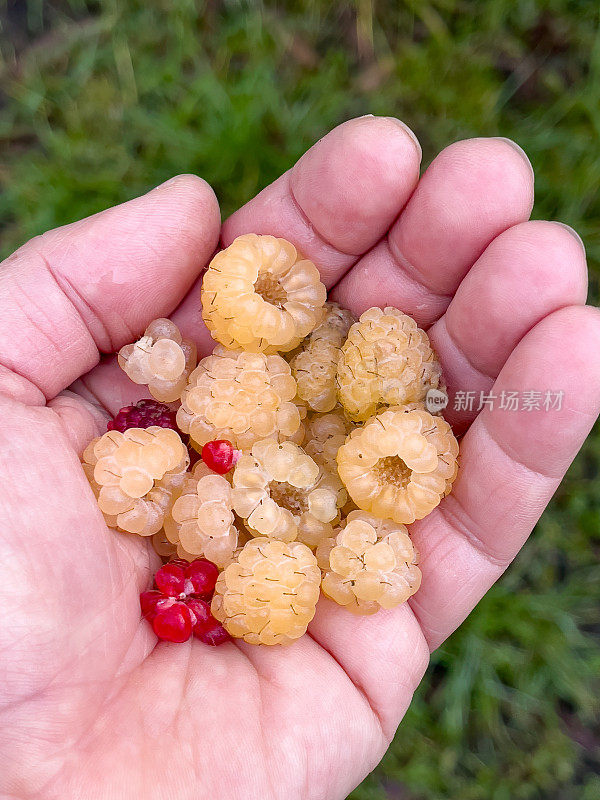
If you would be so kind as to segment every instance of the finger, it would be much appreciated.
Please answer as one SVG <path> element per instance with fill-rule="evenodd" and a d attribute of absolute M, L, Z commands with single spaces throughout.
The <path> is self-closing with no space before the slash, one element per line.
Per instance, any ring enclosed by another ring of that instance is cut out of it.
<path fill-rule="evenodd" d="M 528 390 L 564 392 L 561 409 L 504 411 L 497 407 L 483 410 L 462 440 L 459 475 L 452 492 L 431 515 L 410 527 L 420 553 L 423 578 L 421 588 L 410 602 L 431 647 L 435 648 L 458 626 L 513 559 L 526 540 L 589 432 L 600 410 L 600 355 L 596 344 L 600 339 L 600 312 L 589 307 L 571 307 L 559 310 L 539 323 L 520 343 L 503 368 L 494 386 L 494 393 L 517 391 L 523 399 Z"/>
<path fill-rule="evenodd" d="M 276 653 L 277 648 L 257 647 L 243 643 L 238 644 L 261 675 L 283 689 L 288 679 L 298 688 L 299 670 L 294 668 L 296 660 L 300 657 L 304 663 L 314 665 L 311 676 L 318 672 L 321 676 L 321 685 L 325 685 L 325 670 L 329 675 L 332 686 L 338 683 L 340 667 L 361 696 L 359 705 L 370 710 L 387 746 L 417 687 L 422 678 L 429 660 L 429 650 L 418 623 L 407 603 L 392 611 L 382 610 L 372 617 L 357 616 L 322 596 L 318 604 L 316 614 L 309 626 L 309 637 L 304 637 L 291 647 Z M 346 704 L 351 707 L 355 720 L 365 716 L 357 708 L 349 683 L 344 690 Z M 315 652 L 314 641 L 330 656 L 331 660 L 324 661 L 320 652 Z"/>
<path fill-rule="evenodd" d="M 139 198 L 86 219 L 48 233 L 29 242 L 5 261 L 0 272 L 0 296 L 10 298 L 0 310 L 0 361 L 7 370 L 22 378 L 19 393 L 30 397 L 37 389 L 36 400 L 43 403 L 97 363 L 100 352 L 113 352 L 136 337 L 152 318 L 167 315 L 177 305 L 214 249 L 217 241 L 220 221 L 216 199 L 208 184 L 194 176 L 180 176 Z"/>
<path fill-rule="evenodd" d="M 451 401 L 446 416 L 456 430 L 463 430 L 474 418 L 481 403 L 481 394 L 489 392 L 503 365 L 522 337 L 544 317 L 562 307 L 584 304 L 587 296 L 587 269 L 583 244 L 571 229 L 559 223 L 531 221 L 513 227 L 501 234 L 489 245 L 465 278 L 444 315 L 427 332 L 442 363 Z M 456 391 L 471 393 L 458 402 Z"/>
<path fill-rule="evenodd" d="M 235 643 L 252 665 L 269 693 L 263 693 L 263 721 L 270 721 L 270 741 L 284 744 L 292 740 L 296 748 L 306 743 L 312 752 L 313 774 L 319 774 L 318 794 L 310 794 L 315 798 L 345 798 L 347 794 L 379 761 L 389 745 L 389 736 L 383 732 L 379 720 L 370 705 L 369 699 L 360 686 L 355 690 L 353 683 L 340 664 L 306 635 L 288 646 L 276 647 L 255 646 L 239 640 Z M 281 760 L 281 769 L 271 773 L 271 784 L 279 787 L 278 797 L 307 797 L 306 793 L 298 794 L 296 782 L 293 790 L 289 783 L 289 756 Z M 281 701 L 286 711 L 280 716 L 292 729 L 283 730 L 274 710 Z M 341 740 L 344 744 L 334 759 L 331 754 L 331 742 Z M 253 799 L 266 795 L 252 794 Z M 286 757 L 290 750 L 286 746 Z"/>
<path fill-rule="evenodd" d="M 65 390 L 46 404 L 56 414 L 63 425 L 64 432 L 72 447 L 78 455 L 82 455 L 83 451 L 94 438 L 106 432 L 106 428 L 109 417 L 105 410 L 92 399 L 86 399 L 79 394 L 69 390 Z"/>
<path fill-rule="evenodd" d="M 363 617 L 357 616 L 324 597 L 318 603 L 317 612 L 309 627 L 309 633 L 340 665 L 354 684 L 364 694 L 379 722 L 387 741 L 391 740 L 399 721 L 407 710 L 413 695 L 425 672 L 429 659 L 429 649 L 416 617 L 407 603 L 393 610 L 380 610 L 375 616 Z"/>
<path fill-rule="evenodd" d="M 440 317 L 463 278 L 486 247 L 498 234 L 529 217 L 533 202 L 533 172 L 529 161 L 519 146 L 505 139 L 482 138 L 456 142 L 443 150 L 429 166 L 399 218 L 390 231 L 340 282 L 334 291 L 334 299 L 358 314 L 370 306 L 394 305 L 414 317 L 422 325 L 428 325 Z"/>
<path fill-rule="evenodd" d="M 318 266 L 325 283 L 330 287 L 365 252 L 383 236 L 409 198 L 417 184 L 421 152 L 415 137 L 403 123 L 396 119 L 370 116 L 351 120 L 335 128 L 302 156 L 296 165 L 229 218 L 223 225 L 222 239 L 225 246 L 242 233 L 266 233 L 287 238 Z"/>
<path fill-rule="evenodd" d="M 237 236 L 247 233 L 270 234 L 288 239 L 319 268 L 323 282 L 330 288 L 385 233 L 408 200 L 418 181 L 421 150 L 414 134 L 400 121 L 394 118 L 366 116 L 346 122 L 334 129 L 307 151 L 294 166 L 225 221 L 221 236 L 223 246 L 228 246 Z M 183 330 L 200 330 L 200 347 L 211 346 L 201 322 L 196 298 L 200 290 L 199 283 L 182 304 L 174 319 Z"/>

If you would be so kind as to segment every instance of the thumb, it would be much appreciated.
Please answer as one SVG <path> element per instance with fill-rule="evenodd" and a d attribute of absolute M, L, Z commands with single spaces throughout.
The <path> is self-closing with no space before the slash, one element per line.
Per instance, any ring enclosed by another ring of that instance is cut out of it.
<path fill-rule="evenodd" d="M 101 352 L 114 352 L 144 329 L 151 319 L 169 314 L 178 304 L 215 249 L 219 237 L 220 217 L 216 197 L 206 182 L 192 175 L 183 175 L 169 181 L 141 197 L 33 239 L 8 258 L 0 268 L 0 392 L 29 403 L 45 403 L 97 363 Z"/>

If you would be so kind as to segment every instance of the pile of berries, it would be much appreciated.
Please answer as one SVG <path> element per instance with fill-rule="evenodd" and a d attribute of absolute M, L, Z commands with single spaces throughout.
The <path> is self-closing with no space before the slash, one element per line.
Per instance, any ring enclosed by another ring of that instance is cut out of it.
<path fill-rule="evenodd" d="M 429 514 L 450 491 L 458 469 L 458 445 L 446 420 L 426 410 L 427 393 L 445 390 L 441 368 L 427 336 L 410 317 L 394 308 L 371 308 L 356 321 L 348 310 L 328 301 L 317 268 L 287 241 L 270 236 L 247 234 L 216 255 L 203 278 L 202 315 L 217 344 L 212 354 L 197 362 L 195 348 L 168 319 L 153 320 L 138 342 L 123 347 L 118 363 L 135 383 L 145 385 L 155 400 L 144 400 L 120 410 L 103 435 L 90 443 L 83 454 L 83 467 L 108 525 L 120 532 L 147 537 L 166 563 L 155 574 L 155 588 L 141 594 L 142 611 L 159 638 L 181 643 L 193 636 L 213 646 L 237 637 L 253 644 L 288 644 L 303 635 L 313 616 L 321 593 L 351 612 L 364 615 L 401 604 L 419 589 L 421 575 L 408 524 Z"/>
<path fill-rule="evenodd" d="M 162 639 L 180 643 L 189 640 L 192 635 L 203 642 L 214 646 L 230 640 L 230 636 L 220 623 L 211 615 L 210 604 L 219 573 L 217 567 L 208 560 L 198 559 L 188 562 L 177 558 L 162 566 L 154 576 L 154 589 L 143 592 L 140 596 L 141 613 L 151 624 L 157 636 Z"/>

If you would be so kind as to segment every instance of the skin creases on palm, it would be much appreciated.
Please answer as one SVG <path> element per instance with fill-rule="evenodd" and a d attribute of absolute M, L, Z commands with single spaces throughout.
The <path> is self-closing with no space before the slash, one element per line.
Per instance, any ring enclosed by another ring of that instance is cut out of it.
<path fill-rule="evenodd" d="M 419 179 L 420 148 L 398 120 L 369 117 L 346 122 L 322 139 L 285 175 L 221 225 L 213 191 L 197 177 L 182 176 L 138 199 L 28 243 L 4 263 L 0 275 L 0 400 L 3 424 L 0 428 L 1 594 L 4 612 L 0 635 L 0 797 L 15 798 L 216 798 L 343 798 L 381 758 L 425 670 L 429 654 L 460 624 L 522 546 L 598 414 L 600 371 L 598 311 L 586 306 L 585 252 L 573 234 L 555 222 L 529 222 L 533 188 L 531 168 L 519 150 L 500 139 L 470 139 L 445 148 Z M 213 649 L 196 642 L 157 645 L 150 627 L 140 619 L 138 600 L 158 562 L 145 542 L 107 530 L 78 459 L 88 441 L 104 429 L 108 416 L 144 394 L 121 374 L 111 354 L 144 330 L 152 318 L 169 315 L 203 354 L 213 348 L 207 331 L 199 327 L 199 275 L 221 238 L 225 246 L 243 232 L 267 232 L 290 239 L 319 266 L 331 298 L 357 314 L 371 306 L 395 305 L 427 328 L 451 389 L 475 392 L 474 410 L 449 413 L 461 441 L 461 470 L 452 495 L 410 531 L 421 554 L 422 587 L 409 603 L 361 620 L 322 599 L 307 636 L 285 649 L 229 643 Z M 564 392 L 561 408 L 510 413 L 479 404 L 479 395 L 509 391 Z"/>

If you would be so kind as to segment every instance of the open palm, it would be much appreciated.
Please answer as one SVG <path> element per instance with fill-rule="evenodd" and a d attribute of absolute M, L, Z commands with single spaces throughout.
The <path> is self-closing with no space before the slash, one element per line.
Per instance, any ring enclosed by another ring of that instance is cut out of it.
<path fill-rule="evenodd" d="M 422 588 L 409 603 L 371 618 L 357 618 L 323 598 L 307 635 L 290 647 L 255 647 L 238 642 L 212 649 L 194 640 L 182 645 L 158 644 L 148 624 L 140 620 L 138 598 L 158 564 L 146 541 L 107 530 L 78 462 L 86 442 L 105 429 L 107 414 L 142 396 L 119 371 L 110 354 L 138 336 L 152 318 L 169 314 L 205 355 L 213 345 L 201 322 L 198 277 L 218 243 L 220 228 L 219 209 L 211 189 L 198 178 L 184 175 L 133 201 L 29 242 L 0 267 L 0 565 L 0 727 L 0 798 L 86 800 L 109 798 L 252 800 L 343 798 L 381 758 L 426 668 L 429 653 L 459 625 L 520 549 L 595 420 L 600 404 L 600 314 L 586 306 L 585 254 L 572 231 L 553 222 L 529 222 L 534 178 L 525 156 L 505 139 L 477 139 L 459 142 L 442 151 L 419 181 L 420 148 L 412 135 L 398 120 L 368 117 L 344 123 L 319 142 L 289 171 L 226 221 L 220 234 L 224 246 L 245 231 L 286 236 L 317 264 L 333 298 L 357 314 L 371 306 L 396 305 L 428 329 L 451 390 L 475 391 L 474 410 L 448 413 L 462 439 L 461 471 L 452 495 L 411 530 L 421 554 Z M 481 392 L 564 391 L 562 409 L 514 411 L 478 407 Z"/>

